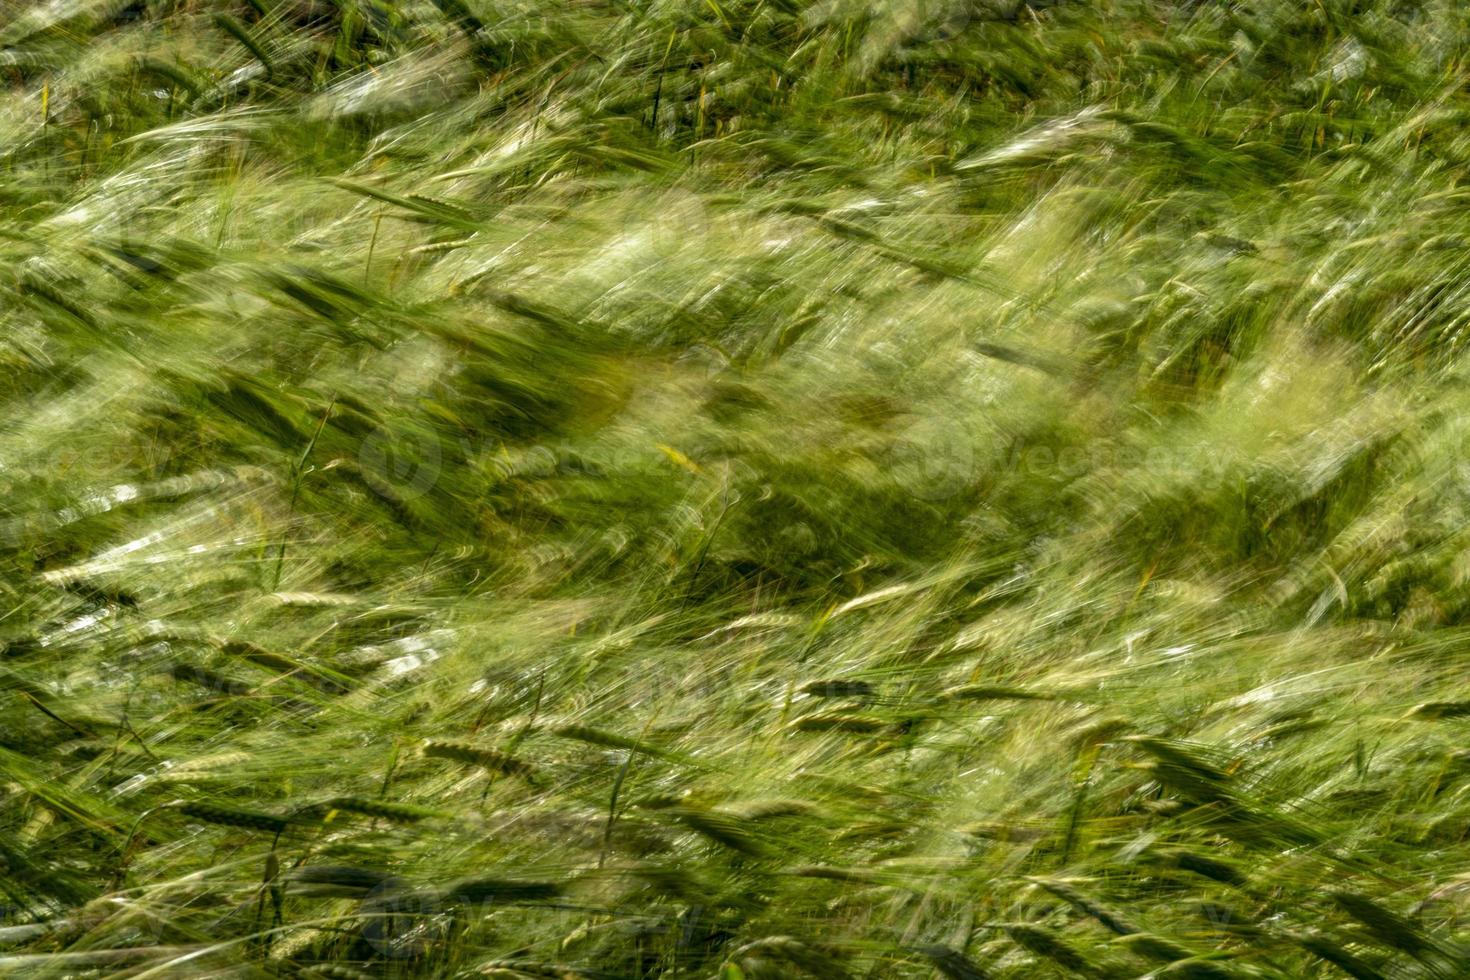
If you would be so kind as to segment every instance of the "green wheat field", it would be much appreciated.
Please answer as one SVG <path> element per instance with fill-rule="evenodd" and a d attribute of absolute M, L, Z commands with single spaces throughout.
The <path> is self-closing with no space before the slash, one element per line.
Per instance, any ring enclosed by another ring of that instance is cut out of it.
<path fill-rule="evenodd" d="M 1470 5 L 1438 0 L 0 0 L 0 975 L 30 977 L 975 980 L 986 978 L 1454 980 L 1470 965 Z"/>

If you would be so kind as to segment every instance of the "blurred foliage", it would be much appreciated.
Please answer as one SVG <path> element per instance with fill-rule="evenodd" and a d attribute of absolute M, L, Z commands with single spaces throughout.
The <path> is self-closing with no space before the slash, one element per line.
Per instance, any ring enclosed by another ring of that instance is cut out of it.
<path fill-rule="evenodd" d="M 1470 639 L 1470 387 L 1465 355 L 1470 291 L 1470 9 L 1449 0 L 617 0 L 0 0 L 0 972 L 37 976 L 775 978 L 936 977 L 1445 978 L 1470 974 L 1470 686 L 1459 651 Z"/>

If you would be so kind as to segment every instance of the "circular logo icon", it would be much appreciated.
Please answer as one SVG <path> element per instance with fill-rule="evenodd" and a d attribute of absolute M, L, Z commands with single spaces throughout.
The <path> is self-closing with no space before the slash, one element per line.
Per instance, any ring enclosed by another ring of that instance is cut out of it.
<path fill-rule="evenodd" d="M 396 959 L 418 958 L 446 940 L 449 929 L 448 918 L 434 893 L 416 888 L 401 878 L 388 878 L 377 885 L 362 899 L 358 912 L 361 922 L 360 934 L 365 942 L 381 955 Z"/>
<path fill-rule="evenodd" d="M 626 240 L 643 245 L 654 255 L 661 259 L 673 259 L 697 244 L 717 226 L 718 214 L 700 195 L 680 188 L 669 188 L 650 203 L 647 198 L 639 198 L 629 205 L 623 220 L 623 232 Z"/>
<path fill-rule="evenodd" d="M 370 479 L 380 481 L 401 499 L 412 499 L 427 493 L 439 478 L 442 459 L 439 441 L 430 433 L 400 433 L 381 427 L 366 435 L 360 447 L 359 463 L 364 474 Z"/>
<path fill-rule="evenodd" d="M 947 419 L 924 417 L 916 420 L 902 432 L 892 446 L 889 475 L 904 492 L 917 499 L 933 502 L 947 499 L 959 493 L 971 484 L 975 473 L 974 447 L 969 434 L 963 426 Z"/>
<path fill-rule="evenodd" d="M 976 0 L 918 0 L 913 6 L 917 13 L 915 39 L 950 40 L 960 35 L 970 23 Z"/>

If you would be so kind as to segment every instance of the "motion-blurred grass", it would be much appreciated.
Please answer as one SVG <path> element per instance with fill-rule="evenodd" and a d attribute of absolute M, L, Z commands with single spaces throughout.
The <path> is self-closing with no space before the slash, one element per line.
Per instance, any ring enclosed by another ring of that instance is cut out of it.
<path fill-rule="evenodd" d="M 0 973 L 63 977 L 912 977 L 1449 978 L 1470 975 L 1470 551 L 1470 388 L 1463 351 L 1470 322 L 1470 10 L 1448 0 L 1032 0 L 433 0 L 0 0 Z"/>

